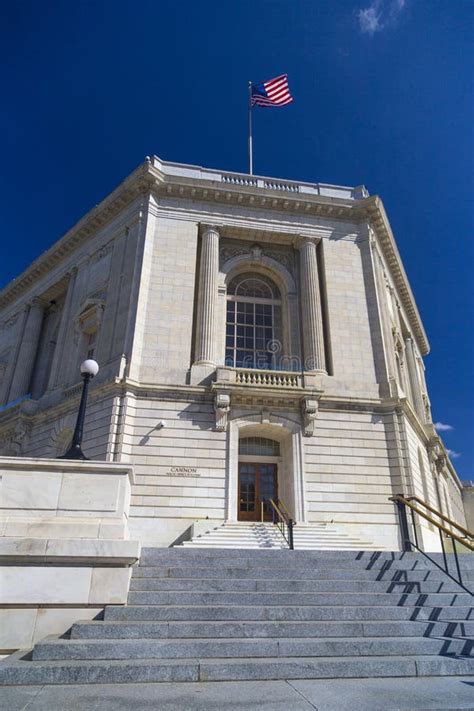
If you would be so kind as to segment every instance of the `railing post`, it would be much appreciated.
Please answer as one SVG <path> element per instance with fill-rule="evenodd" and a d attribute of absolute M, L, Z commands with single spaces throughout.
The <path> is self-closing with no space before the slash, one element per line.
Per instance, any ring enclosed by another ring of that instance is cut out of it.
<path fill-rule="evenodd" d="M 460 567 L 459 562 L 456 545 L 456 541 L 453 537 L 452 539 L 453 545 L 453 549 L 459 580 L 459 581 L 462 585 L 462 576 Z"/>
<path fill-rule="evenodd" d="M 445 569 L 445 572 L 448 573 L 449 571 L 445 547 L 443 536 L 443 532 L 439 528 L 439 532 L 443 557 Z"/>
<path fill-rule="evenodd" d="M 294 550 L 294 539 L 293 534 L 294 522 L 292 518 L 288 518 L 288 540 L 289 548 L 290 550 Z"/>
<path fill-rule="evenodd" d="M 398 511 L 400 529 L 401 533 L 402 541 L 402 548 L 403 552 L 411 552 L 411 547 L 409 533 L 408 522 L 405 505 L 401 502 L 397 500 L 396 503 Z"/>
<path fill-rule="evenodd" d="M 418 550 L 420 549 L 419 543 L 418 541 L 418 537 L 416 525 L 415 514 L 413 509 L 410 509 L 412 524 L 413 532 L 415 540 L 415 545 Z"/>

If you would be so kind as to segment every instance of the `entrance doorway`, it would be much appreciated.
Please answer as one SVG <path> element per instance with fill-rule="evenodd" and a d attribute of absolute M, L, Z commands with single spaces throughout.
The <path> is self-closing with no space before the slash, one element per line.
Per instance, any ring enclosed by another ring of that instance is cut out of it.
<path fill-rule="evenodd" d="M 239 462 L 238 498 L 238 520 L 255 522 L 263 520 L 272 521 L 272 509 L 269 499 L 277 500 L 278 494 L 278 487 L 277 464 L 271 463 L 261 463 Z"/>

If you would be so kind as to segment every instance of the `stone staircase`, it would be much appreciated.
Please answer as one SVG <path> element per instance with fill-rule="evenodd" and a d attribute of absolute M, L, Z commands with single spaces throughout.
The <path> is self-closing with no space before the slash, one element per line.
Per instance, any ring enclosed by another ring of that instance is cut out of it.
<path fill-rule="evenodd" d="M 441 676 L 474 675 L 474 615 L 472 597 L 419 554 L 342 551 L 152 549 L 143 549 L 140 564 L 134 568 L 127 606 L 106 606 L 103 620 L 83 621 L 74 624 L 68 636 L 46 638 L 29 653 L 19 652 L 0 662 L 0 684 L 81 684 L 147 682 Z M 467 566 L 466 583 L 474 583 L 474 556 L 463 556 L 463 567 Z"/>
<path fill-rule="evenodd" d="M 288 545 L 278 527 L 272 523 L 226 522 L 180 544 L 186 548 L 223 548 L 246 549 L 287 549 Z M 320 524 L 299 524 L 294 527 L 294 546 L 296 550 L 381 550 L 372 543 L 362 540 L 357 537 L 348 535 L 340 525 L 322 523 Z"/>

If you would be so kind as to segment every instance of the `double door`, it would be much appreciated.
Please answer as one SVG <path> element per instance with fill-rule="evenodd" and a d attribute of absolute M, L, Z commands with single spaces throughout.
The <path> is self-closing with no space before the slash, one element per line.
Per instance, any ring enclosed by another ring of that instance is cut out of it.
<path fill-rule="evenodd" d="M 239 467 L 238 515 L 238 520 L 245 521 L 258 521 L 262 520 L 262 513 L 264 521 L 269 521 L 273 519 L 272 508 L 269 502 L 270 499 L 276 500 L 278 495 L 277 486 L 277 465 L 266 463 L 246 463 L 240 462 Z"/>

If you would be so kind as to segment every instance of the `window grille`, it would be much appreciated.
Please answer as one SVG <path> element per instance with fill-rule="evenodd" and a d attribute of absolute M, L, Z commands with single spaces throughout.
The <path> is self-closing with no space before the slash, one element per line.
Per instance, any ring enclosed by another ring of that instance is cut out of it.
<path fill-rule="evenodd" d="M 277 441 L 261 437 L 248 437 L 239 439 L 239 454 L 243 455 L 260 456 L 273 456 L 280 457 L 280 443 Z"/>

